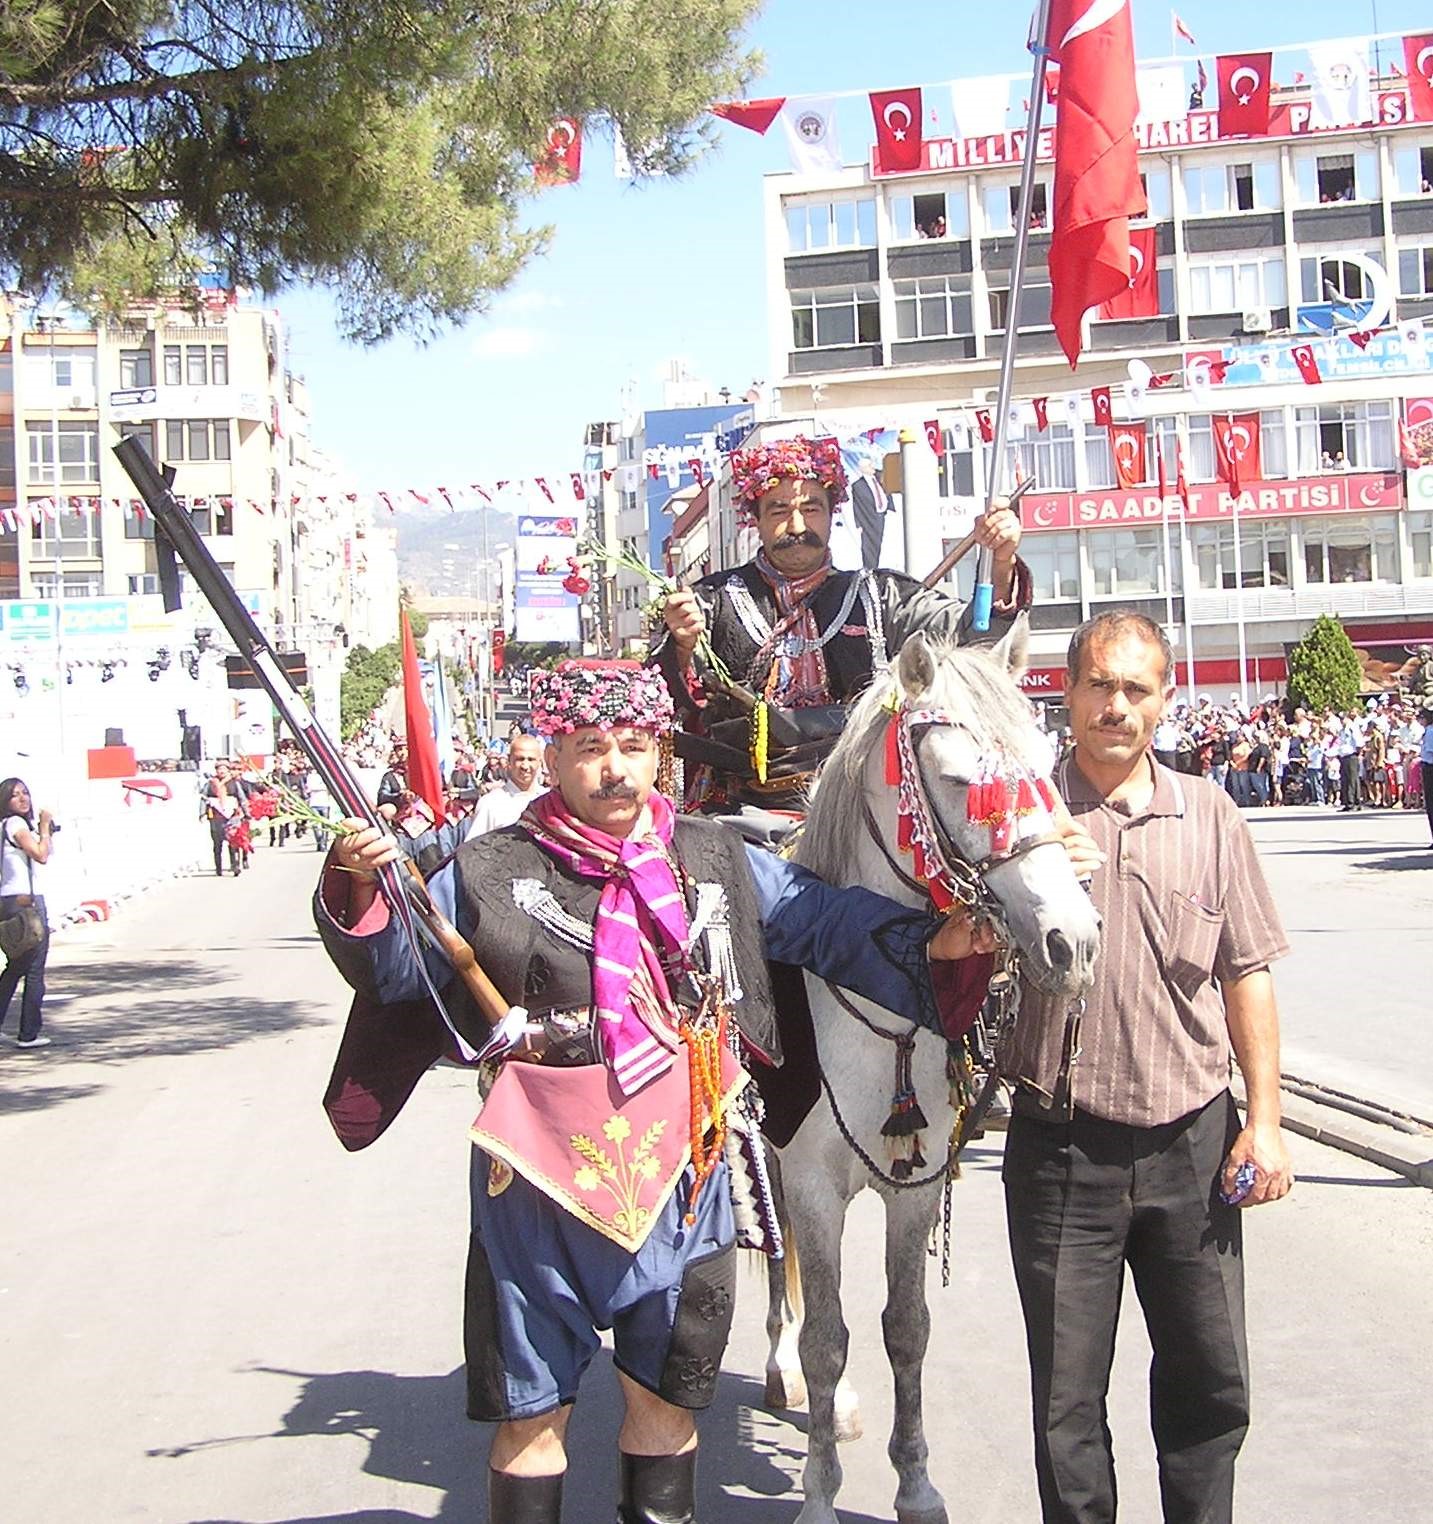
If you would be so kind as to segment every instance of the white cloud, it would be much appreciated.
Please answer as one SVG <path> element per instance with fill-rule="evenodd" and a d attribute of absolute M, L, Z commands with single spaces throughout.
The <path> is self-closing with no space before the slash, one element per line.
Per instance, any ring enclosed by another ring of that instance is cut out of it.
<path fill-rule="evenodd" d="M 506 314 L 531 313 L 559 308 L 564 305 L 562 297 L 559 293 L 533 289 L 499 297 L 496 304 Z"/>
<path fill-rule="evenodd" d="M 541 329 L 517 324 L 499 324 L 474 335 L 472 347 L 474 355 L 483 358 L 519 358 L 531 355 L 546 347 L 549 335 Z"/>

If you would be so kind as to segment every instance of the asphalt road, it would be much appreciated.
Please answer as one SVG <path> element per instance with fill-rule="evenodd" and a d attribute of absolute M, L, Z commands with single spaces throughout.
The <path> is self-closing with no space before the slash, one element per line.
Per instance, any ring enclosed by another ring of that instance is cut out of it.
<path fill-rule="evenodd" d="M 308 927 L 307 898 L 316 859 L 302 844 L 260 855 L 252 876 L 180 880 L 56 947 L 51 1049 L 0 1048 L 0 1385 L 0 1515 L 10 1524 L 145 1520 L 159 1524 L 482 1521 L 485 1433 L 462 1417 L 459 1308 L 471 1083 L 457 1070 L 434 1070 L 392 1132 L 368 1153 L 345 1155 L 318 1106 L 337 1038 L 343 995 Z M 1290 1200 L 1250 1218 L 1248 1250 L 1256 1419 L 1240 1470 L 1241 1519 L 1309 1524 L 1427 1517 L 1433 1466 L 1427 1442 L 1426 1373 L 1433 1363 L 1427 1291 L 1433 1266 L 1433 1194 L 1321 1146 L 1293 1139 L 1300 1182 Z M 943 1293 L 931 1262 L 935 1332 L 926 1385 L 934 1475 L 962 1524 L 1035 1520 L 1022 1337 L 1004 1248 L 996 1137 L 976 1146 L 957 1192 L 954 1285 Z M 704 1421 L 703 1524 L 790 1524 L 797 1511 L 804 1419 L 761 1411 L 761 1279 L 748 1279 L 717 1403 Z M 851 1218 L 846 1298 L 855 1382 L 864 1395 L 867 1436 L 843 1452 L 849 1524 L 890 1519 L 894 1484 L 883 1453 L 889 1408 L 879 1333 L 878 1204 L 868 1195 Z M 1111 1399 L 1125 1520 L 1157 1518 L 1144 1392 L 1148 1348 L 1129 1297 Z M 567 1524 L 611 1524 L 616 1381 L 603 1357 L 591 1370 L 575 1424 Z M 1391 957 L 1384 933 L 1382 983 L 1397 988 L 1409 1018 L 1419 997 L 1412 961 Z M 1345 972 L 1320 960 L 1319 971 L 1282 975 L 1293 1038 L 1316 1042 L 1293 1012 L 1295 979 L 1322 988 Z M 1302 830 L 1292 819 L 1259 823 L 1260 834 Z M 1368 902 L 1362 887 L 1326 923 Z"/>

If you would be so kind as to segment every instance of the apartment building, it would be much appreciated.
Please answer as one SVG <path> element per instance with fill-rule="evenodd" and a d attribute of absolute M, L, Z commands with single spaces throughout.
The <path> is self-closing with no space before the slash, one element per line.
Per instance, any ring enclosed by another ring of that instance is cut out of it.
<path fill-rule="evenodd" d="M 1404 81 L 1390 74 L 1373 90 L 1374 120 L 1357 128 L 1313 129 L 1307 85 L 1276 89 L 1271 136 L 1221 142 L 1216 112 L 1198 108 L 1173 121 L 1142 121 L 1140 163 L 1150 211 L 1131 239 L 1154 266 L 1138 316 L 1091 314 L 1085 356 L 1072 376 L 1049 324 L 1048 258 L 1053 132 L 1042 132 L 1026 286 L 1021 297 L 1011 451 L 1039 485 L 1025 502 L 1025 555 L 1037 580 L 1033 689 L 1055 688 L 1069 629 L 1105 604 L 1135 604 L 1168 623 L 1195 660 L 1184 680 L 1202 686 L 1278 688 L 1287 647 L 1321 611 L 1341 617 L 1358 644 L 1392 646 L 1433 637 L 1433 482 L 1427 469 L 1404 471 L 1399 423 L 1433 419 L 1433 355 L 1422 332 L 1393 326 L 1433 315 L 1433 124 L 1413 122 Z M 769 297 L 770 375 L 779 379 L 781 415 L 845 438 L 871 427 L 940 425 L 932 514 L 947 544 L 963 531 L 991 466 L 971 415 L 992 400 L 1007 321 L 1022 133 L 926 141 L 920 170 L 890 174 L 874 159 L 827 176 L 772 175 L 765 183 L 765 264 Z M 1134 484 L 1119 487 L 1110 429 L 1094 420 L 1090 389 L 1112 386 L 1116 420 L 1138 423 Z M 1346 340 L 1319 346 L 1322 385 L 1306 385 L 1289 355 L 1296 337 L 1328 336 L 1358 323 L 1384 330 L 1360 349 Z M 1248 438 L 1239 495 L 1219 475 L 1214 434 L 1233 415 Z M 1184 437 L 1191 510 L 1157 493 L 1159 447 L 1174 482 L 1174 436 Z M 1050 399 L 1047 428 L 1039 428 L 1031 399 Z M 720 487 L 712 513 L 731 511 Z"/>

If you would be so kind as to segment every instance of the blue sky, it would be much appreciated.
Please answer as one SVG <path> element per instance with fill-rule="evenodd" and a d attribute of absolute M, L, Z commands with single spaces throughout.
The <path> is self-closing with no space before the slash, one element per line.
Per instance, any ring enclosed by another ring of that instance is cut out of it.
<path fill-rule="evenodd" d="M 581 430 L 588 421 L 617 416 L 620 388 L 632 379 L 643 405 L 657 405 L 665 360 L 682 356 L 697 374 L 740 393 L 767 370 L 766 312 L 762 270 L 761 179 L 788 164 L 779 123 L 764 138 L 722 123 L 717 148 L 686 178 L 631 185 L 613 179 L 610 143 L 598 129 L 585 144 L 582 182 L 547 192 L 531 205 L 531 222 L 554 225 L 553 244 L 481 318 L 423 348 L 404 338 L 368 350 L 340 340 L 327 294 L 317 290 L 285 293 L 278 301 L 290 330 L 291 364 L 309 383 L 317 442 L 356 476 L 360 488 L 485 481 L 576 469 L 581 464 Z M 753 96 L 887 88 L 1027 68 L 1025 7 L 982 0 L 863 0 L 770 0 L 749 34 L 767 62 Z M 1253 8 L 1217 0 L 1184 0 L 1176 7 L 1204 53 L 1270 47 L 1375 29 L 1406 31 L 1433 29 L 1427 0 L 1311 0 Z M 1170 6 L 1157 0 L 1133 0 L 1137 51 L 1142 58 L 1170 52 Z M 867 103 L 859 98 L 841 103 L 838 131 L 848 161 L 868 150 L 872 130 Z M 933 91 L 926 100 L 949 122 L 948 105 Z"/>

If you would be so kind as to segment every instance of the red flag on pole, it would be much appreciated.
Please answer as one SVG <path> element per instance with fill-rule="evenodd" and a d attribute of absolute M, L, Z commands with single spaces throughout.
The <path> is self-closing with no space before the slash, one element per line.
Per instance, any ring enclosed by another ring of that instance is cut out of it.
<path fill-rule="evenodd" d="M 1316 385 L 1323 380 L 1312 343 L 1293 346 L 1290 352 L 1293 359 L 1305 384 Z"/>
<path fill-rule="evenodd" d="M 550 186 L 576 182 L 580 176 L 582 145 L 582 126 L 576 118 L 562 116 L 549 127 L 542 155 L 533 167 L 538 185 Z"/>
<path fill-rule="evenodd" d="M 1091 396 L 1094 422 L 1097 426 L 1108 427 L 1113 424 L 1111 387 L 1106 386 L 1092 388 Z"/>
<path fill-rule="evenodd" d="M 875 126 L 879 163 L 883 171 L 920 169 L 922 161 L 922 94 L 919 86 L 906 89 L 871 93 L 869 98 Z"/>
<path fill-rule="evenodd" d="M 785 106 L 786 98 L 780 97 L 734 102 L 716 102 L 710 108 L 711 113 L 763 136 Z"/>
<path fill-rule="evenodd" d="M 924 421 L 924 430 L 926 441 L 933 453 L 938 457 L 942 454 L 942 431 L 938 419 Z"/>
<path fill-rule="evenodd" d="M 442 783 L 432 722 L 424 697 L 415 644 L 406 609 L 400 609 L 405 722 L 407 742 L 406 780 L 410 791 L 422 798 L 433 812 L 436 821 L 441 823 L 445 817 Z"/>
<path fill-rule="evenodd" d="M 1196 40 L 1190 30 L 1177 13 L 1171 12 L 1174 32 L 1191 46 L 1197 46 Z"/>
<path fill-rule="evenodd" d="M 1061 70 L 1056 131 L 1053 235 L 1048 260 L 1052 289 L 1051 320 L 1072 368 L 1080 356 L 1082 317 L 1087 310 L 1118 295 L 1129 283 L 1129 217 L 1145 214 L 1147 204 L 1139 173 L 1133 129 L 1138 110 L 1132 29 L 1128 0 L 1052 0 L 1047 42 Z"/>
<path fill-rule="evenodd" d="M 1146 479 L 1146 446 L 1147 426 L 1143 421 L 1138 423 L 1110 424 L 1108 432 L 1115 470 L 1117 487 L 1132 488 L 1143 484 Z"/>
<path fill-rule="evenodd" d="M 1163 445 L 1163 441 L 1157 433 L 1155 437 L 1157 472 L 1157 483 L 1158 491 L 1161 502 L 1161 516 L 1167 516 L 1168 482 Z"/>
<path fill-rule="evenodd" d="M 1216 416 L 1211 419 L 1217 472 L 1236 495 L 1241 491 L 1245 472 L 1256 479 L 1260 473 L 1260 418 L 1258 412 L 1234 415 Z"/>
<path fill-rule="evenodd" d="M 1032 403 L 1038 432 L 1045 432 L 1048 427 L 1048 398 L 1043 396 L 1032 399 Z"/>
<path fill-rule="evenodd" d="M 1220 136 L 1266 136 L 1269 131 L 1271 108 L 1271 52 L 1219 56 L 1216 61 L 1219 106 L 1218 121 Z"/>
<path fill-rule="evenodd" d="M 1433 121 L 1433 32 L 1406 36 L 1404 40 L 1405 60 L 1411 110 L 1414 121 Z"/>
<path fill-rule="evenodd" d="M 1189 510 L 1189 492 L 1186 471 L 1182 437 L 1176 436 L 1176 491 L 1184 506 L 1187 514 Z"/>
<path fill-rule="evenodd" d="M 985 443 L 991 443 L 994 439 L 994 430 L 991 412 L 987 409 L 976 409 L 975 414 L 981 440 Z"/>
<path fill-rule="evenodd" d="M 1129 277 L 1125 288 L 1099 307 L 1100 319 L 1115 319 L 1158 315 L 1160 309 L 1157 276 L 1155 228 L 1131 229 L 1129 237 Z"/>

